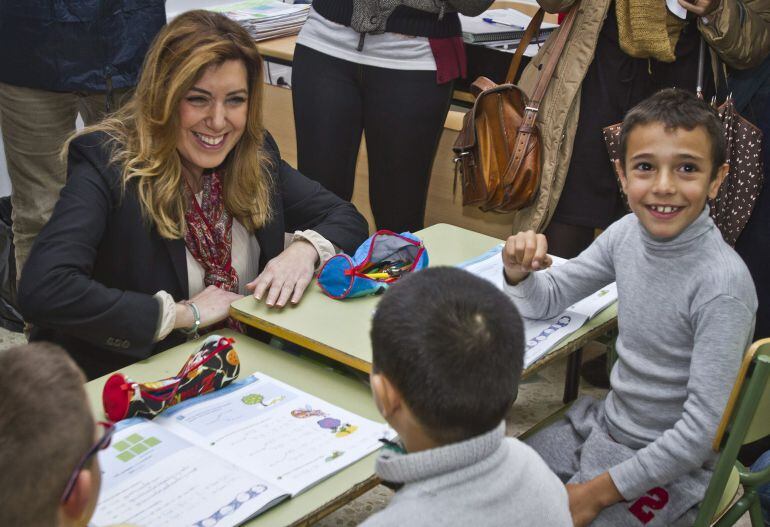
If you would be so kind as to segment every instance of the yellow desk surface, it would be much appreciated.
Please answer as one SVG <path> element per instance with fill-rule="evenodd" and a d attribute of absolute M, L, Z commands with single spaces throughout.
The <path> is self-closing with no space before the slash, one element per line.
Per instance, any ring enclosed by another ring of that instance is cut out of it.
<path fill-rule="evenodd" d="M 373 312 L 379 300 L 377 295 L 343 300 L 333 300 L 323 294 L 315 281 L 308 289 L 299 305 L 288 307 L 282 310 L 270 309 L 250 296 L 234 302 L 231 307 L 231 315 L 246 324 L 365 372 L 370 372 L 372 354 L 369 334 Z M 501 240 L 447 224 L 437 224 L 416 233 L 424 241 L 429 257 L 430 266 L 455 265 L 480 255 L 501 242 Z M 577 332 L 565 338 L 559 346 L 525 371 L 525 376 L 533 373 L 545 365 L 578 349 L 587 342 L 613 328 L 616 323 L 616 306 L 610 306 Z"/>
<path fill-rule="evenodd" d="M 256 42 L 259 53 L 265 57 L 277 59 L 284 61 L 290 62 L 293 60 L 294 50 L 296 45 L 297 35 L 277 38 Z"/>
<path fill-rule="evenodd" d="M 383 422 L 372 400 L 368 387 L 359 381 L 304 358 L 297 357 L 230 330 L 220 330 L 218 334 L 235 338 L 235 348 L 239 355 L 242 367 L 240 377 L 244 378 L 257 370 L 262 372 L 336 405 L 370 419 Z M 373 453 L 294 498 L 287 500 L 257 517 L 246 525 L 254 527 L 309 525 L 377 485 L 379 481 L 374 474 L 374 463 L 377 453 Z M 169 350 L 120 370 L 135 381 L 152 381 L 175 375 L 199 342 L 191 342 Z M 108 375 L 86 383 L 86 390 L 95 416 L 102 416 L 101 392 Z"/>

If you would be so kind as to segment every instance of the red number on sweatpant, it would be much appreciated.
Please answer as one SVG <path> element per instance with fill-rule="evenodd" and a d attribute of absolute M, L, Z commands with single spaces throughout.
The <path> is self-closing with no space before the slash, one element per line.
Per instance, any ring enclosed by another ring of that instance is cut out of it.
<path fill-rule="evenodd" d="M 644 524 L 649 523 L 654 517 L 653 511 L 661 510 L 669 501 L 669 494 L 664 488 L 656 487 L 647 491 L 647 495 L 640 498 L 629 507 L 629 511 L 633 514 Z"/>

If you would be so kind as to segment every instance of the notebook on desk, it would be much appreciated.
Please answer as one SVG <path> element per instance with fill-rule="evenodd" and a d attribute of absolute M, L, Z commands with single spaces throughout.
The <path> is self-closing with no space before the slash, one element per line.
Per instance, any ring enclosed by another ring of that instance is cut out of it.
<path fill-rule="evenodd" d="M 514 9 L 494 9 L 486 11 L 477 17 L 468 17 L 461 14 L 459 16 L 462 28 L 463 39 L 466 43 L 477 44 L 486 44 L 499 42 L 518 43 L 524 35 L 526 27 L 532 18 Z M 544 22 L 541 26 L 540 31 L 534 40 L 538 41 L 544 40 L 558 25 Z"/>
<path fill-rule="evenodd" d="M 119 422 L 109 448 L 98 453 L 102 474 L 102 489 L 91 525 L 97 527 L 125 523 L 144 526 L 163 526 L 178 525 L 227 527 L 241 524 L 282 501 L 298 494 L 378 449 L 382 437 L 393 439 L 392 429 L 340 408 L 261 373 L 256 374 L 215 392 L 177 404 L 153 420 L 134 418 Z"/>
<path fill-rule="evenodd" d="M 525 339 L 525 348 L 524 367 L 527 368 L 542 358 L 558 345 L 562 340 L 578 330 L 590 320 L 617 300 L 617 285 L 613 282 L 569 307 L 562 313 L 554 318 L 541 320 L 522 318 L 524 323 Z M 501 253 L 503 247 L 502 243 L 482 255 L 469 261 L 459 264 L 460 267 L 492 283 L 500 290 L 504 290 L 503 265 Z M 553 267 L 562 265 L 568 261 L 552 255 Z"/>

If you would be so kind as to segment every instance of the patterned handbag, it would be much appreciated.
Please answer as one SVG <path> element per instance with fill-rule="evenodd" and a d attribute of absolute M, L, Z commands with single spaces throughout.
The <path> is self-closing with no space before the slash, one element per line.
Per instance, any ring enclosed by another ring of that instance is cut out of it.
<path fill-rule="evenodd" d="M 711 103 L 718 113 L 723 125 L 727 148 L 726 162 L 730 165 L 729 171 L 721 185 L 716 199 L 709 201 L 711 216 L 727 243 L 734 246 L 739 236 L 749 219 L 763 184 L 763 166 L 761 154 L 762 132 L 738 113 L 734 105 L 732 98 L 729 94 L 725 102 L 717 108 L 714 99 Z M 620 138 L 622 123 L 618 123 L 602 129 L 610 160 L 614 168 L 614 160 L 620 158 Z M 697 94 L 702 99 L 705 53 L 705 42 L 701 38 L 699 57 Z"/>
<path fill-rule="evenodd" d="M 114 373 L 105 384 L 102 396 L 106 416 L 113 422 L 136 416 L 153 418 L 167 408 L 187 399 L 225 387 L 238 377 L 240 370 L 239 358 L 233 347 L 234 339 L 222 337 L 218 335 L 209 335 L 202 343 L 199 349 L 191 355 L 176 376 L 154 382 L 138 383 L 132 381 L 121 373 Z"/>

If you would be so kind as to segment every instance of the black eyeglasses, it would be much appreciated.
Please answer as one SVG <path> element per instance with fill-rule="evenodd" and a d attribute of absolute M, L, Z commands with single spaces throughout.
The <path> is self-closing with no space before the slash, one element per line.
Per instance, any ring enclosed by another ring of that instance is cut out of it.
<path fill-rule="evenodd" d="M 85 465 L 96 453 L 109 447 L 112 436 L 115 430 L 115 424 L 107 422 L 97 422 L 103 429 L 103 434 L 100 439 L 95 442 L 88 451 L 80 460 L 75 467 L 68 480 L 61 498 L 61 503 L 65 503 L 69 498 L 73 490 L 79 474 Z"/>

